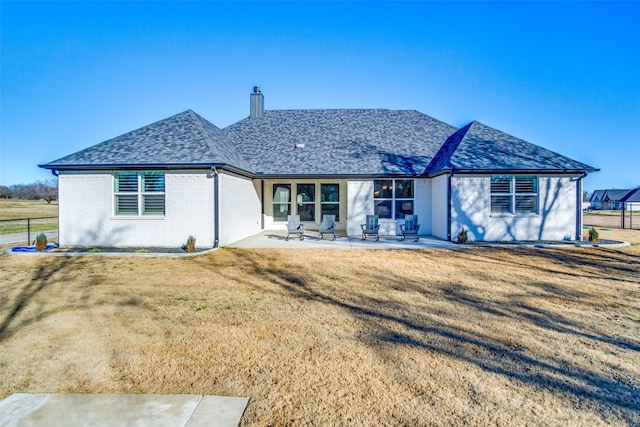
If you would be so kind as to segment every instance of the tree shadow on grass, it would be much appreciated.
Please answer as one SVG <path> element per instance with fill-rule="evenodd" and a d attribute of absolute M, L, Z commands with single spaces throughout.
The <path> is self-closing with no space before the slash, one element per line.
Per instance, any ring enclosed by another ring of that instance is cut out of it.
<path fill-rule="evenodd" d="M 26 279 L 23 283 L 16 285 L 20 289 L 14 292 L 7 290 L 10 295 L 0 302 L 0 343 L 19 333 L 24 328 L 30 325 L 44 320 L 48 317 L 61 312 L 82 309 L 91 309 L 103 305 L 138 305 L 136 297 L 129 295 L 121 300 L 108 300 L 91 298 L 92 287 L 106 283 L 105 275 L 93 273 L 101 267 L 95 264 L 100 261 L 71 257 L 56 257 L 54 258 L 43 258 L 38 264 L 30 278 Z M 63 302 L 50 302 L 44 298 L 66 284 L 72 284 L 73 288 L 67 288 L 63 292 L 82 293 L 77 300 Z M 81 279 L 77 278 L 83 273 L 87 275 Z"/>
<path fill-rule="evenodd" d="M 49 262 L 42 262 L 38 267 L 29 281 L 23 287 L 12 301 L 7 301 L 6 306 L 0 306 L 0 343 L 15 333 L 17 328 L 16 324 L 22 312 L 32 301 L 35 298 L 53 283 L 59 281 L 51 279 L 56 275 L 61 273 L 63 278 L 66 272 L 71 271 L 75 263 L 75 259 L 63 257 Z"/>
<path fill-rule="evenodd" d="M 488 251 L 481 248 L 474 248 L 466 252 L 465 256 L 472 260 L 478 260 L 489 264 L 498 265 L 511 264 L 545 273 L 550 273 L 568 276 L 592 279 L 596 278 L 617 281 L 630 281 L 640 283 L 640 256 L 627 252 L 616 250 L 588 249 L 561 249 L 545 248 L 541 250 L 537 249 L 519 249 L 515 248 L 499 249 Z M 541 261 L 536 263 L 527 263 L 519 261 L 510 256 L 506 262 L 504 255 L 509 255 L 520 254 L 524 257 L 537 257 Z M 550 263 L 554 268 L 547 267 Z"/>
<path fill-rule="evenodd" d="M 425 356 L 431 353 L 441 354 L 476 366 L 487 372 L 560 393 L 573 401 L 589 402 L 612 409 L 631 424 L 640 423 L 640 391 L 636 382 L 626 379 L 633 374 L 622 371 L 622 379 L 609 378 L 599 371 L 576 365 L 569 355 L 544 355 L 517 344 L 520 337 L 504 337 L 498 330 L 492 335 L 480 332 L 471 323 L 468 327 L 455 325 L 450 322 L 463 308 L 472 320 L 488 315 L 503 318 L 502 322 L 525 322 L 531 325 L 532 330 L 538 328 L 556 335 L 575 336 L 587 341 L 588 347 L 597 342 L 615 346 L 622 351 L 640 352 L 640 344 L 627 339 L 612 337 L 588 329 L 588 325 L 556 313 L 545 310 L 514 295 L 508 301 L 496 302 L 472 295 L 466 287 L 456 283 L 433 286 L 413 278 L 371 266 L 367 269 L 377 282 L 420 294 L 427 298 L 439 299 L 453 304 L 448 313 L 433 314 L 412 305 L 395 301 L 382 294 L 378 297 L 357 290 L 359 270 L 341 279 L 354 284 L 354 289 L 345 293 L 328 291 L 318 286 L 308 272 L 282 265 L 282 260 L 275 256 L 267 260 L 262 256 L 243 253 L 238 261 L 254 275 L 262 277 L 280 288 L 283 293 L 299 299 L 310 300 L 338 308 L 363 323 L 363 342 L 386 358 L 384 346 L 407 346 L 426 351 Z M 562 289 L 554 284 L 538 281 L 522 284 L 532 292 L 549 292 L 561 298 L 577 301 L 584 297 L 584 292 Z M 554 263 L 561 264 L 556 267 L 561 271 L 565 262 L 578 265 L 585 260 L 577 254 L 560 257 L 555 253 L 544 255 L 553 267 L 538 267 L 548 273 L 556 273 Z M 616 278 L 623 281 L 631 280 L 628 269 L 616 270 L 615 266 L 627 259 L 626 254 L 614 254 L 604 258 L 605 269 L 618 272 Z M 493 251 L 487 251 L 486 261 L 498 261 L 501 256 Z M 484 258 L 475 253 L 470 255 L 477 260 Z M 522 266 L 537 268 L 523 261 Z"/>

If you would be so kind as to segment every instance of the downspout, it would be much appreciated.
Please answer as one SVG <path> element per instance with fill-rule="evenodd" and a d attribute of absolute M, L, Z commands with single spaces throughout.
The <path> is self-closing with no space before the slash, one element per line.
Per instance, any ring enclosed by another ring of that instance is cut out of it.
<path fill-rule="evenodd" d="M 452 186 L 451 182 L 453 175 L 453 170 L 449 175 L 447 183 L 447 240 L 451 242 L 451 218 L 452 198 Z"/>
<path fill-rule="evenodd" d="M 60 214 L 59 193 L 59 181 L 58 179 L 57 189 L 58 195 L 57 193 L 58 209 L 58 219 L 57 236 L 57 241 L 59 246 L 60 242 Z M 59 173 L 55 169 L 51 169 L 51 173 L 57 178 L 59 177 Z"/>
<path fill-rule="evenodd" d="M 218 248 L 219 242 L 219 174 L 217 169 L 214 165 L 211 169 L 214 174 L 214 243 L 213 248 Z"/>
<path fill-rule="evenodd" d="M 589 174 L 585 172 L 581 176 L 577 178 L 576 190 L 577 194 L 576 195 L 576 240 L 579 241 L 583 240 L 582 232 L 583 226 L 582 203 L 582 187 L 583 189 L 582 180 Z"/>
<path fill-rule="evenodd" d="M 260 197 L 261 201 L 261 230 L 264 230 L 265 226 L 265 219 L 264 221 L 265 215 L 265 207 L 264 196 L 265 198 L 264 191 L 265 187 L 264 183 L 264 179 L 261 179 L 261 193 Z"/>

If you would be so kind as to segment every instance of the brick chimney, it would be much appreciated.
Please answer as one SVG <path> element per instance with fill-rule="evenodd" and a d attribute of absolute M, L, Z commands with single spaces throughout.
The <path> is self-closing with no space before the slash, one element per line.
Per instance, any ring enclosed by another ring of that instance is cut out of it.
<path fill-rule="evenodd" d="M 250 95 L 250 119 L 258 118 L 262 118 L 264 111 L 264 97 L 261 92 L 261 88 L 257 86 L 254 86 L 253 91 Z"/>

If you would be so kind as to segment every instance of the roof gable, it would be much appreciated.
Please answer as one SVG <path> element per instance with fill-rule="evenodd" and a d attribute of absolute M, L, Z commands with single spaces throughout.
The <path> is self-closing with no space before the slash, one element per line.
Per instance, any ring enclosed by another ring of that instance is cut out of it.
<path fill-rule="evenodd" d="M 112 168 L 132 166 L 161 166 L 165 165 L 178 166 L 229 164 L 242 169 L 247 168 L 247 163 L 237 152 L 234 147 L 226 138 L 220 129 L 192 111 L 188 110 L 181 113 L 111 139 L 49 163 L 43 166 L 49 168 L 66 168 L 81 167 L 85 169 L 93 167 L 99 168 L 108 167 Z"/>
<path fill-rule="evenodd" d="M 597 170 L 584 164 L 480 123 L 474 121 L 455 133 L 447 140 L 438 154 L 436 162 L 430 166 L 429 171 L 433 173 L 443 170 L 488 171 L 502 170 L 509 171 L 592 171 Z"/>

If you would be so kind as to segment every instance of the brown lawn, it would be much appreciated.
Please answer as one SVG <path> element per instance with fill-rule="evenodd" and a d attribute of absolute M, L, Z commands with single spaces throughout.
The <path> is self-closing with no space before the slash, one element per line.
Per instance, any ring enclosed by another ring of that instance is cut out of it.
<path fill-rule="evenodd" d="M 319 425 L 640 425 L 640 245 L 622 249 L 502 249 L 465 247 L 459 250 L 394 251 L 341 250 L 223 250 L 193 258 L 49 258 L 1 255 L 0 269 L 0 399 L 17 392 L 108 393 L 180 393 L 243 396 L 251 397 L 242 426 Z"/>
<path fill-rule="evenodd" d="M 584 224 L 598 227 L 613 228 L 622 228 L 622 211 L 609 211 L 603 210 L 601 211 L 584 212 L 583 219 Z M 625 229 L 629 229 L 640 230 L 640 211 L 627 211 L 624 212 L 625 218 L 624 222 Z"/>
<path fill-rule="evenodd" d="M 58 229 L 58 222 L 57 218 L 49 218 L 58 216 L 58 206 L 57 202 L 48 203 L 43 200 L 28 200 L 6 199 L 0 199 L 0 235 L 5 234 L 19 233 L 27 231 L 27 221 L 21 219 L 26 218 L 40 218 L 47 217 L 48 219 L 41 219 L 31 220 L 30 227 L 32 232 Z M 10 219 L 14 221 L 5 221 Z"/>

